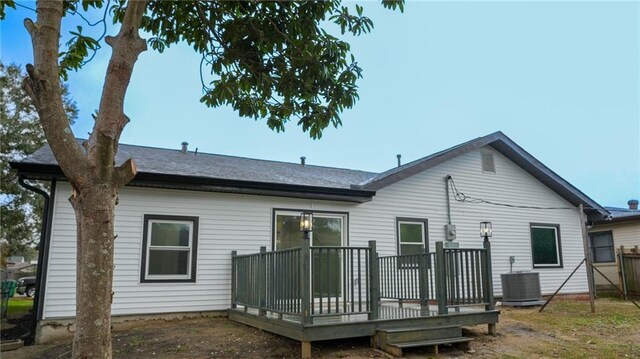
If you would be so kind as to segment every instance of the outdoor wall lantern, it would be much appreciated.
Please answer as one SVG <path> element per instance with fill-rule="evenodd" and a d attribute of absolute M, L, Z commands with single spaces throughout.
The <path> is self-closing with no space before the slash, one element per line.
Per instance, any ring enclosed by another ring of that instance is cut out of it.
<path fill-rule="evenodd" d="M 492 236 L 492 223 L 490 222 L 481 222 L 480 225 L 480 236 L 486 240 L 484 241 L 488 241 L 488 238 Z"/>
<path fill-rule="evenodd" d="M 300 229 L 304 234 L 304 239 L 310 239 L 309 234 L 313 229 L 313 214 L 310 212 L 302 212 L 300 218 Z"/>

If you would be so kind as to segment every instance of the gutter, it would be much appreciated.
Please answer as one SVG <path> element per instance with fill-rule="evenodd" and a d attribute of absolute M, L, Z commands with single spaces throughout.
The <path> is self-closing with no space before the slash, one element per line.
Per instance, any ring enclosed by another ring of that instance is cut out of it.
<path fill-rule="evenodd" d="M 18 180 L 19 184 L 24 188 L 40 195 L 44 197 L 44 202 L 40 238 L 38 249 L 38 262 L 36 274 L 36 291 L 33 304 L 33 314 L 30 333 L 25 341 L 28 346 L 34 344 L 38 320 L 42 320 L 46 283 L 46 269 L 48 263 L 52 217 L 53 213 L 51 203 L 55 195 L 56 181 L 52 179 L 51 186 L 51 195 L 41 189 L 31 185 L 25 181 L 24 177 L 20 176 Z"/>
<path fill-rule="evenodd" d="M 355 188 L 338 188 L 282 183 L 264 182 L 185 175 L 144 172 L 138 172 L 135 177 L 127 186 L 138 187 L 164 188 L 213 192 L 220 192 L 261 195 L 316 199 L 362 203 L 371 201 L 376 194 L 375 190 Z M 20 162 L 10 162 L 10 166 L 26 178 L 42 180 L 64 180 L 65 178 L 58 165 L 48 164 L 40 164 Z"/>

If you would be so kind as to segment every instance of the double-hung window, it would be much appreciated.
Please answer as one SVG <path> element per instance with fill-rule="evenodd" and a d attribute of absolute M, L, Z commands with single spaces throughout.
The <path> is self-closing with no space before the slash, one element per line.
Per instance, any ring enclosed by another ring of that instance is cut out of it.
<path fill-rule="evenodd" d="M 560 236 L 560 229 L 558 224 L 531 224 L 530 228 L 531 230 L 532 258 L 534 268 L 557 268 L 562 267 L 562 260 Z"/>
<path fill-rule="evenodd" d="M 407 255 L 416 255 L 422 253 L 425 247 L 427 249 L 427 233 L 428 223 L 426 219 L 406 218 L 396 218 L 397 227 L 398 253 L 400 256 Z M 402 259 L 403 263 L 400 263 L 401 266 L 417 264 L 417 258 L 411 257 Z"/>
<path fill-rule="evenodd" d="M 196 277 L 198 217 L 171 216 L 157 215 L 144 215 L 144 220 L 141 282 L 194 282 Z"/>
<path fill-rule="evenodd" d="M 594 263 L 608 263 L 615 262 L 615 253 L 614 248 L 612 231 L 605 231 L 599 232 L 590 233 L 591 250 Z"/>

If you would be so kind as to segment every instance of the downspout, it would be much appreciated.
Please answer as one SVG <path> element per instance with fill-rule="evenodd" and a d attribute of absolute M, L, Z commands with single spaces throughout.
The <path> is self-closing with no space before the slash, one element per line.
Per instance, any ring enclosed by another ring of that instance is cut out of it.
<path fill-rule="evenodd" d="M 447 212 L 448 224 L 451 225 L 452 223 L 451 215 L 450 200 L 450 181 L 451 177 L 452 176 L 448 175 L 445 177 L 446 191 L 447 208 Z"/>
<path fill-rule="evenodd" d="M 52 179 L 51 186 L 51 196 L 43 190 L 31 185 L 21 176 L 18 181 L 21 186 L 26 189 L 43 196 L 44 200 L 41 228 L 40 239 L 38 247 L 38 262 L 36 274 L 36 291 L 33 304 L 33 314 L 30 333 L 25 341 L 28 346 L 34 343 L 37 326 L 37 322 L 42 318 L 45 292 L 46 276 L 45 268 L 47 267 L 52 213 L 50 204 L 55 192 L 56 181 Z"/>

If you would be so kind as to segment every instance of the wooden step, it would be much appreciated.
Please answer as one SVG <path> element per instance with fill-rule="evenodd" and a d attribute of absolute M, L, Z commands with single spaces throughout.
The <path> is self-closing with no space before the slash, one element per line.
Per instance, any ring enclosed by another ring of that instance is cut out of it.
<path fill-rule="evenodd" d="M 385 344 L 392 344 L 408 342 L 415 342 L 461 337 L 462 333 L 460 326 L 445 326 L 441 327 L 420 327 L 396 329 L 378 330 L 383 333 Z"/>
<path fill-rule="evenodd" d="M 465 343 L 471 342 L 475 339 L 467 337 L 459 337 L 457 338 L 449 338 L 443 339 L 422 341 L 391 344 L 400 348 L 407 348 L 429 346 L 448 344 Z"/>
<path fill-rule="evenodd" d="M 461 349 L 466 350 L 470 349 L 470 343 L 474 338 L 462 337 L 456 337 L 452 338 L 445 338 L 441 339 L 398 343 L 381 346 L 381 349 L 390 354 L 397 357 L 403 357 L 403 349 L 407 348 L 424 347 L 431 347 L 434 354 L 438 354 L 439 345 L 452 344 L 460 347 Z"/>

